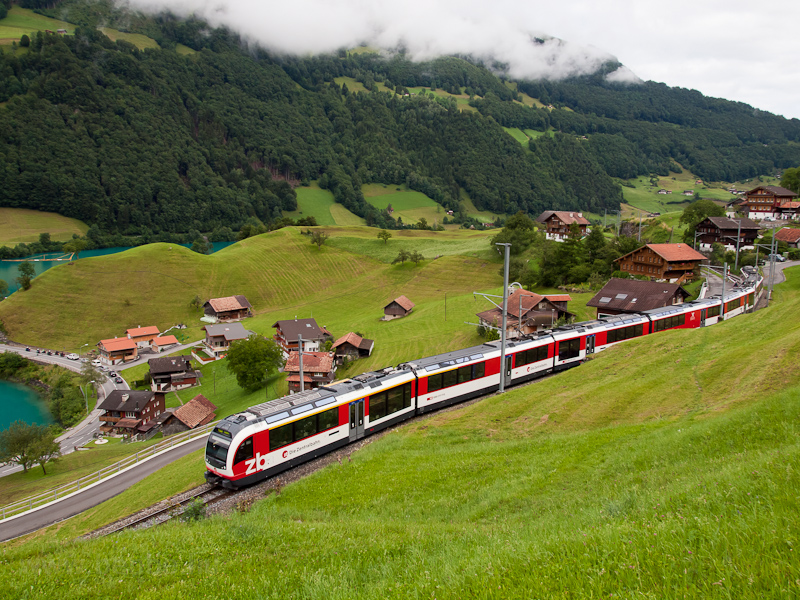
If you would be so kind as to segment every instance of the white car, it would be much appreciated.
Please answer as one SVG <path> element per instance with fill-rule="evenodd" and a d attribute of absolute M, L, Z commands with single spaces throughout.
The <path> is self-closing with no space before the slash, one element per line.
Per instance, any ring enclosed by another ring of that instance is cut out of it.
<path fill-rule="evenodd" d="M 91 364 L 95 367 L 101 367 L 102 365 L 100 361 L 96 359 L 94 361 L 93 359 Z"/>
<path fill-rule="evenodd" d="M 66 358 L 77 361 L 80 358 L 78 354 L 74 353 L 71 353 L 67 355 L 66 354 Z"/>

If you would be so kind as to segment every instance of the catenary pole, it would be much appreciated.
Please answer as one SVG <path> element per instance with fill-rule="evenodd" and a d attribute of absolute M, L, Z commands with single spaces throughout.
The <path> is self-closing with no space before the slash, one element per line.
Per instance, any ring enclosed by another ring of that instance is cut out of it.
<path fill-rule="evenodd" d="M 508 297 L 509 275 L 509 269 L 510 243 L 497 243 L 496 246 L 502 246 L 505 248 L 504 255 L 504 286 L 503 293 L 502 316 L 501 343 L 501 356 L 500 369 L 499 392 L 504 393 L 506 353 L 506 342 L 507 312 Z"/>
<path fill-rule="evenodd" d="M 722 287 L 722 295 L 721 316 L 721 320 L 724 321 L 725 319 L 725 292 L 727 273 L 727 263 L 725 262 L 723 266 Z"/>
<path fill-rule="evenodd" d="M 304 392 L 304 383 L 303 360 L 303 339 L 301 333 L 298 337 L 299 345 L 298 343 L 299 359 L 299 366 L 300 388 L 300 392 Z"/>

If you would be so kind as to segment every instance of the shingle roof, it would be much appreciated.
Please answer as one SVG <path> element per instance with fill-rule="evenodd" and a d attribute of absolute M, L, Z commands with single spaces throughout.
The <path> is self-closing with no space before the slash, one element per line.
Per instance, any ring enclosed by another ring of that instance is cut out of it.
<path fill-rule="evenodd" d="M 141 411 L 153 398 L 156 393 L 151 391 L 129 390 L 115 390 L 110 392 L 103 402 L 97 408 L 109 411 Z"/>
<path fill-rule="evenodd" d="M 98 346 L 103 346 L 108 352 L 123 350 L 131 350 L 136 348 L 136 344 L 133 340 L 126 338 L 114 338 L 110 339 L 102 340 L 98 343 Z"/>
<path fill-rule="evenodd" d="M 766 189 L 773 193 L 777 196 L 790 196 L 795 197 L 798 195 L 791 190 L 780 186 L 765 186 L 765 190 Z"/>
<path fill-rule="evenodd" d="M 707 258 L 704 255 L 696 251 L 690 246 L 686 244 L 673 244 L 665 243 L 663 244 L 647 244 L 647 247 L 669 262 L 678 261 L 685 261 L 704 260 Z"/>
<path fill-rule="evenodd" d="M 400 306 L 407 311 L 409 311 L 415 307 L 415 304 L 411 301 L 404 295 L 402 295 L 395 299 L 384 307 L 385 308 L 389 306 L 393 302 L 397 303 Z"/>
<path fill-rule="evenodd" d="M 298 336 L 302 335 L 303 339 L 310 341 L 319 340 L 329 334 L 327 331 L 320 328 L 313 317 L 305 319 L 299 319 L 278 321 L 271 326 L 274 328 L 278 328 L 286 340 L 293 342 L 298 341 Z"/>
<path fill-rule="evenodd" d="M 233 323 L 209 325 L 203 326 L 209 335 L 214 337 L 223 335 L 226 340 L 236 340 L 248 338 L 253 332 L 246 330 L 240 322 Z"/>
<path fill-rule="evenodd" d="M 228 297 L 210 299 L 206 304 L 210 305 L 215 312 L 225 312 L 251 308 L 250 304 L 242 294 Z"/>
<path fill-rule="evenodd" d="M 360 349 L 368 350 L 373 346 L 374 342 L 373 340 L 366 339 L 359 336 L 354 332 L 350 332 L 336 341 L 331 347 L 334 349 L 346 343 L 348 343 L 353 346 Z"/>
<path fill-rule="evenodd" d="M 160 333 L 158 327 L 154 326 L 148 326 L 146 327 L 140 327 L 128 329 L 126 330 L 126 334 L 132 338 L 137 337 L 152 335 L 156 335 L 156 336 Z"/>
<path fill-rule="evenodd" d="M 560 294 L 556 295 L 545 295 L 544 297 L 549 300 L 553 302 L 568 302 L 572 300 L 570 294 Z"/>
<path fill-rule="evenodd" d="M 589 225 L 590 223 L 586 218 L 582 216 L 582 213 L 573 211 L 545 211 L 535 220 L 544 224 L 552 216 L 557 216 L 559 220 L 568 225 L 575 223 L 582 225 Z"/>
<path fill-rule="evenodd" d="M 748 218 L 734 219 L 726 217 L 707 217 L 707 220 L 711 221 L 714 225 L 720 229 L 738 229 L 740 225 L 739 224 L 741 221 L 741 230 L 753 229 L 757 230 L 761 227 L 756 223 Z"/>
<path fill-rule="evenodd" d="M 788 228 L 781 228 L 775 235 L 775 239 L 789 243 L 796 243 L 800 238 L 800 229 Z"/>
<path fill-rule="evenodd" d="M 215 415 L 215 411 L 217 407 L 201 394 L 200 394 L 182 406 L 176 409 L 173 414 L 180 421 L 189 428 L 193 428 L 211 421 Z"/>
<path fill-rule="evenodd" d="M 326 373 L 330 371 L 333 366 L 334 358 L 332 354 L 327 352 L 303 352 L 303 369 L 304 373 L 313 371 Z M 292 352 L 287 360 L 284 371 L 289 372 L 299 372 L 299 352 Z"/>
<path fill-rule="evenodd" d="M 612 278 L 586 305 L 592 307 L 623 311 L 640 311 L 663 307 L 672 304 L 672 300 L 676 293 L 682 296 L 684 300 L 689 297 L 689 293 L 678 284 L 663 283 L 639 280 Z"/>
<path fill-rule="evenodd" d="M 164 336 L 155 337 L 153 341 L 153 345 L 160 346 L 164 346 L 173 344 L 177 344 L 179 343 L 177 339 L 174 335 L 170 335 Z"/>
<path fill-rule="evenodd" d="M 182 372 L 192 370 L 191 356 L 181 355 L 181 356 L 153 358 L 149 360 L 149 366 L 151 374 L 171 373 Z"/>

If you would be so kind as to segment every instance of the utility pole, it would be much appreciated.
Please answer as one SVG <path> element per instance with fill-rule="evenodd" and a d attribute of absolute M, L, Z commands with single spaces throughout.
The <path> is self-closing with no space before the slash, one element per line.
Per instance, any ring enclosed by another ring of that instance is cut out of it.
<path fill-rule="evenodd" d="M 641 241 L 641 229 L 642 223 L 641 214 L 641 210 L 639 210 L 638 213 L 638 218 L 639 224 L 638 230 L 637 241 Z"/>
<path fill-rule="evenodd" d="M 725 262 L 723 266 L 722 289 L 722 295 L 721 316 L 721 320 L 724 321 L 725 317 L 725 287 L 727 275 L 727 263 Z"/>
<path fill-rule="evenodd" d="M 304 384 L 303 361 L 303 345 L 302 347 L 303 339 L 301 333 L 298 337 L 299 343 L 298 347 L 299 355 L 299 365 L 300 373 L 299 371 L 300 381 L 300 392 L 302 393 L 304 390 Z"/>
<path fill-rule="evenodd" d="M 738 222 L 737 241 L 736 250 L 735 271 L 738 271 L 738 264 L 740 248 L 741 230 L 741 219 L 739 219 Z"/>
<path fill-rule="evenodd" d="M 505 248 L 504 255 L 504 286 L 503 293 L 502 316 L 501 345 L 501 360 L 500 369 L 499 392 L 503 393 L 504 389 L 506 366 L 506 337 L 507 315 L 508 292 L 509 278 L 509 271 L 510 243 L 497 243 L 496 246 L 502 246 Z"/>
<path fill-rule="evenodd" d="M 445 290 L 444 295 L 444 319 L 446 323 L 447 317 L 447 310 L 446 312 L 447 304 L 447 293 Z"/>
<path fill-rule="evenodd" d="M 606 227 L 606 223 L 607 209 L 604 208 L 604 212 L 603 225 L 604 231 Z"/>

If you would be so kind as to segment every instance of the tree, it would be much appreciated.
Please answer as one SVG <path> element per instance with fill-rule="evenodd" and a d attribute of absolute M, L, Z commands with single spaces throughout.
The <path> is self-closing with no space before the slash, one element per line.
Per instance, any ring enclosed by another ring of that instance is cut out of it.
<path fill-rule="evenodd" d="M 239 386 L 245 389 L 253 390 L 265 383 L 268 376 L 276 371 L 282 362 L 282 354 L 280 349 L 273 341 L 257 335 L 252 335 L 245 340 L 234 341 L 231 345 L 227 355 L 228 369 L 235 374 Z"/>
<path fill-rule="evenodd" d="M 63 253 L 74 253 L 74 259 L 77 259 L 81 251 L 85 250 L 88 243 L 87 240 L 82 239 L 78 238 L 74 238 L 63 244 L 62 249 Z"/>
<path fill-rule="evenodd" d="M 416 250 L 415 250 L 409 255 L 409 260 L 413 261 L 417 266 L 424 260 L 424 256 L 421 253 Z"/>
<path fill-rule="evenodd" d="M 800 167 L 795 168 L 789 168 L 785 170 L 781 179 L 781 186 L 794 192 L 800 194 Z"/>
<path fill-rule="evenodd" d="M 55 440 L 55 434 L 51 432 L 50 427 L 42 427 L 43 430 L 31 447 L 31 456 L 35 464 L 39 464 L 42 468 L 45 475 L 46 475 L 45 463 L 49 462 L 56 462 L 61 455 L 60 446 Z"/>
<path fill-rule="evenodd" d="M 8 285 L 6 281 L 2 279 L 0 279 L 0 296 L 5 297 L 8 295 L 9 289 Z"/>
<path fill-rule="evenodd" d="M 20 39 L 20 46 L 23 47 L 29 47 L 30 45 L 30 38 L 27 34 L 23 34 Z"/>
<path fill-rule="evenodd" d="M 507 219 L 504 228 L 498 234 L 491 238 L 490 242 L 494 248 L 495 243 L 511 243 L 510 252 L 511 255 L 517 255 L 523 252 L 529 247 L 537 241 L 538 233 L 534 222 L 524 212 L 520 211 Z"/>
<path fill-rule="evenodd" d="M 427 221 L 424 217 L 421 217 L 417 225 L 418 229 L 423 230 L 428 230 L 429 228 Z"/>
<path fill-rule="evenodd" d="M 191 250 L 198 253 L 203 254 L 208 254 L 211 249 L 211 245 L 203 238 L 198 238 L 192 243 Z"/>
<path fill-rule="evenodd" d="M 411 258 L 411 254 L 405 249 L 401 249 L 398 254 L 396 258 L 392 262 L 393 265 L 399 262 L 402 264 L 403 263 Z"/>
<path fill-rule="evenodd" d="M 13 463 L 22 466 L 24 473 L 35 464 L 41 464 L 44 470 L 43 463 L 55 457 L 52 446 L 55 437 L 47 426 L 41 425 L 30 425 L 20 420 L 16 420 L 8 428 L 0 433 L 0 462 L 6 464 Z"/>
<path fill-rule="evenodd" d="M 28 261 L 23 261 L 18 266 L 19 277 L 17 277 L 17 281 L 24 291 L 30 289 L 32 279 L 35 275 L 35 268 L 32 262 Z"/>
<path fill-rule="evenodd" d="M 694 236 L 697 225 L 709 216 L 725 216 L 725 208 L 707 199 L 701 199 L 692 203 L 684 209 L 679 222 L 687 227 L 684 233 L 683 241 L 688 244 L 692 244 L 694 240 Z"/>
<path fill-rule="evenodd" d="M 389 242 L 387 241 L 392 237 L 392 233 L 384 229 L 382 229 L 377 235 L 378 238 L 384 240 L 385 244 Z"/>
<path fill-rule="evenodd" d="M 319 249 L 326 241 L 330 236 L 322 230 L 315 230 L 311 232 L 311 243 L 317 245 Z"/>

